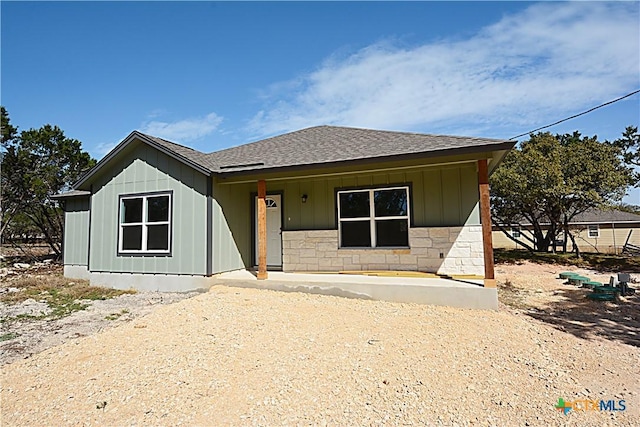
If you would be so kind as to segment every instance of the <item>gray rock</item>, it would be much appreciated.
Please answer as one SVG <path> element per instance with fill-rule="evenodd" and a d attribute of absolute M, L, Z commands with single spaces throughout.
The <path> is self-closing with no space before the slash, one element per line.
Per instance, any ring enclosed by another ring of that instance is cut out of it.
<path fill-rule="evenodd" d="M 3 307 L 3 316 L 10 317 L 15 317 L 20 315 L 29 316 L 37 316 L 46 315 L 51 313 L 51 309 L 47 303 L 39 302 L 31 298 L 30 298 L 19 304 L 11 305 Z"/>
<path fill-rule="evenodd" d="M 22 263 L 16 263 L 12 265 L 14 266 L 13 267 L 17 269 L 27 269 L 31 267 L 31 265 L 30 264 Z"/>

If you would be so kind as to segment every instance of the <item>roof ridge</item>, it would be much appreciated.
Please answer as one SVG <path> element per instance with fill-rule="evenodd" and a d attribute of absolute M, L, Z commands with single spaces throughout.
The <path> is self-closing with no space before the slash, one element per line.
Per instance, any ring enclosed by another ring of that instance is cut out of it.
<path fill-rule="evenodd" d="M 585 211 L 585 213 L 599 211 L 605 213 L 607 212 L 614 213 L 629 215 L 636 217 L 640 220 L 640 214 L 623 210 L 618 208 L 619 207 L 611 206 L 606 206 L 602 207 L 595 207 L 588 209 L 590 210 Z"/>
<path fill-rule="evenodd" d="M 384 129 L 380 129 L 360 127 L 343 126 L 333 125 L 320 125 L 302 129 L 303 130 L 317 128 L 322 127 L 343 129 L 352 130 L 370 131 L 377 132 L 395 134 L 400 134 L 421 136 L 442 137 L 462 139 L 484 140 L 495 141 L 508 141 L 507 139 L 482 137 L 472 136 L 456 135 L 432 133 L 428 133 L 413 131 L 397 131 Z"/>
<path fill-rule="evenodd" d="M 350 131 L 375 132 L 394 135 L 406 135 L 420 137 L 451 138 L 461 140 L 488 141 L 500 141 L 504 142 L 508 141 L 507 139 L 480 137 L 456 135 L 425 133 L 405 131 L 398 131 L 379 129 L 332 125 L 323 124 L 295 130 L 280 134 L 237 145 L 206 153 L 207 156 L 214 156 L 219 153 L 222 153 L 228 150 L 232 150 L 241 147 L 250 146 L 254 144 L 261 143 L 274 139 L 292 135 L 297 133 L 310 131 L 314 129 L 319 129 L 323 128 L 328 129 L 338 129 Z"/>
<path fill-rule="evenodd" d="M 185 145 L 160 137 L 144 133 L 136 130 L 136 132 L 146 137 L 158 140 L 174 145 L 205 155 L 208 154 L 201 151 Z"/>
<path fill-rule="evenodd" d="M 184 159 L 189 162 L 194 162 L 201 167 L 209 171 L 209 173 L 213 172 L 219 168 L 219 166 L 215 161 L 215 159 L 209 157 L 206 153 L 184 145 L 170 141 L 164 138 L 146 134 L 139 131 L 134 131 L 138 136 L 138 137 L 146 139 L 150 142 L 163 147 L 171 152 L 175 155 Z"/>

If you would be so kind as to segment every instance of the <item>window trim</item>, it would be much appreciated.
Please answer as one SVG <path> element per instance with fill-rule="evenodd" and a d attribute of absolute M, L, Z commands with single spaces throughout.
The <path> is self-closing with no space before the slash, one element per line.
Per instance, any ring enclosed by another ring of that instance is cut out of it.
<path fill-rule="evenodd" d="M 271 194 L 271 196 L 267 195 L 265 198 L 265 204 L 267 209 L 272 209 L 276 208 L 277 209 L 279 207 L 277 203 L 273 198 Z"/>
<path fill-rule="evenodd" d="M 599 238 L 600 236 L 600 228 L 598 224 L 587 225 L 587 236 L 590 238 Z M 595 235 L 592 235 L 592 227 L 595 227 Z"/>
<path fill-rule="evenodd" d="M 520 238 L 522 234 L 520 226 L 514 226 L 512 227 L 511 228 L 511 237 L 516 238 Z"/>
<path fill-rule="evenodd" d="M 140 193 L 124 194 L 118 195 L 117 234 L 117 256 L 172 256 L 173 230 L 173 190 L 168 191 L 163 191 Z M 144 249 L 147 243 L 148 229 L 148 225 L 168 225 L 168 250 L 148 250 Z M 149 198 L 160 197 L 169 196 L 168 209 L 168 221 L 146 222 L 148 205 L 146 201 Z M 142 222 L 128 223 L 124 224 L 122 221 L 122 212 L 123 200 L 132 199 L 141 199 L 143 200 L 142 207 Z M 123 228 L 128 226 L 142 226 L 142 233 L 141 237 L 143 250 L 122 250 L 123 238 Z"/>
<path fill-rule="evenodd" d="M 406 184 L 396 185 L 373 187 L 336 189 L 336 208 L 338 235 L 338 249 L 360 249 L 364 250 L 373 249 L 406 249 L 410 247 L 409 242 L 409 230 L 411 227 L 411 190 L 410 185 Z M 374 195 L 376 191 L 396 190 L 401 189 L 406 191 L 407 199 L 407 211 L 406 215 L 400 215 L 377 217 L 375 215 L 375 204 Z M 407 240 L 408 244 L 405 246 L 377 246 L 376 221 L 393 220 L 399 220 L 407 219 Z M 355 193 L 358 192 L 369 192 L 369 214 L 367 217 L 345 218 L 341 218 L 340 213 L 340 195 L 347 193 Z M 364 222 L 369 220 L 370 246 L 342 246 L 342 222 Z"/>

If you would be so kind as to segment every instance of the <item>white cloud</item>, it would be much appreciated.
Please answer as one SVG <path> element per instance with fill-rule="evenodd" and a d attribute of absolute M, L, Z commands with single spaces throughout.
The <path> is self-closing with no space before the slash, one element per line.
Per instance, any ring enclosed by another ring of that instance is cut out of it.
<path fill-rule="evenodd" d="M 176 142 L 190 142 L 211 134 L 216 130 L 223 120 L 223 118 L 215 113 L 210 113 L 205 116 L 190 118 L 172 122 L 154 121 L 147 122 L 142 125 L 140 130 L 144 133 L 163 138 Z"/>
<path fill-rule="evenodd" d="M 215 113 L 211 113 L 204 116 L 185 119 L 172 122 L 160 121 L 157 120 L 145 122 L 140 126 L 140 131 L 150 135 L 167 139 L 174 142 L 181 143 L 193 142 L 216 131 L 223 120 L 223 118 Z M 112 150 L 128 136 L 128 133 L 113 141 L 99 143 L 89 152 L 93 157 L 100 159 Z M 153 118 L 169 114 L 164 110 L 157 109 L 150 113 L 148 117 Z"/>
<path fill-rule="evenodd" d="M 111 142 L 99 143 L 94 149 L 90 150 L 90 154 L 96 159 L 100 159 L 108 153 L 120 143 L 122 139 L 121 139 L 116 142 Z"/>
<path fill-rule="evenodd" d="M 258 137 L 320 124 L 327 124 L 436 132 L 442 131 L 481 134 L 501 128 L 529 129 L 551 119 L 613 98 L 636 89 L 639 85 L 640 43 L 638 37 L 639 20 L 637 2 L 619 2 L 603 3 L 572 2 L 536 4 L 519 13 L 509 15 L 465 40 L 444 40 L 410 48 L 384 43 L 375 44 L 345 57 L 328 59 L 314 72 L 272 85 L 264 108 L 254 116 L 248 129 Z"/>

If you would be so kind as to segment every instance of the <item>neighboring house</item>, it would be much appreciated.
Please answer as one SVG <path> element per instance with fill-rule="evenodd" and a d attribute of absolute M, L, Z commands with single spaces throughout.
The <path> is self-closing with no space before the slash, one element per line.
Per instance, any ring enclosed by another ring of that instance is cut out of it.
<path fill-rule="evenodd" d="M 64 270 L 67 277 L 88 278 L 93 283 L 117 287 L 162 290 L 185 290 L 207 286 L 207 277 L 223 272 L 256 268 L 259 279 L 266 278 L 268 269 L 289 272 L 316 272 L 364 270 L 405 270 L 485 277 L 485 286 L 495 286 L 489 214 L 481 224 L 481 211 L 489 212 L 488 175 L 514 145 L 514 141 L 407 133 L 326 126 L 318 126 L 207 154 L 135 130 L 74 185 L 73 191 L 59 196 L 65 209 Z M 487 238 L 483 241 L 483 224 Z"/>
<path fill-rule="evenodd" d="M 608 210 L 592 209 L 575 217 L 569 224 L 578 248 L 583 252 L 621 253 L 625 242 L 640 247 L 640 215 L 617 210 Z M 523 249 L 524 247 L 510 239 L 494 225 L 493 230 L 493 240 L 494 248 Z M 528 242 L 522 235 L 526 235 L 533 239 L 532 228 L 530 224 L 517 225 L 504 227 L 512 236 Z M 567 251 L 574 250 L 572 240 L 567 236 Z M 565 238 L 564 233 L 559 233 L 557 238 L 560 247 Z M 546 230 L 549 224 L 543 224 Z"/>

